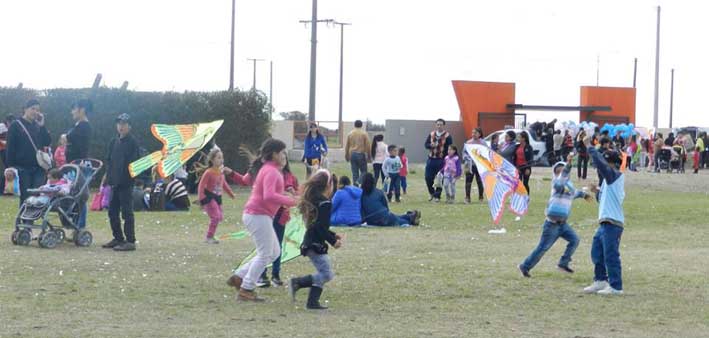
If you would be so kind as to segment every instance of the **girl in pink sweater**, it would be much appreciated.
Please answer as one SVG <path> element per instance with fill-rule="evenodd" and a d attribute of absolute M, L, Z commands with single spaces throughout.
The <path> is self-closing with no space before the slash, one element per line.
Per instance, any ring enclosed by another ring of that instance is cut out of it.
<path fill-rule="evenodd" d="M 256 255 L 250 260 L 237 269 L 235 273 L 227 280 L 227 284 L 238 289 L 237 300 L 241 301 L 264 302 L 263 298 L 258 297 L 255 292 L 256 282 L 268 264 L 272 263 L 280 254 L 280 245 L 273 227 L 273 218 L 281 207 L 292 207 L 296 205 L 296 200 L 291 196 L 286 195 L 282 169 L 287 162 L 285 145 L 281 140 L 269 139 L 262 144 L 258 159 L 254 160 L 249 171 L 250 176 L 254 178 L 252 190 L 250 197 L 244 208 L 243 221 L 256 247 Z"/>
<path fill-rule="evenodd" d="M 210 221 L 205 242 L 209 244 L 218 244 L 219 242 L 214 237 L 217 226 L 223 219 L 223 212 L 221 207 L 222 201 L 222 193 L 225 192 L 234 200 L 234 195 L 231 189 L 227 183 L 222 172 L 223 168 L 223 153 L 218 149 L 213 149 L 208 156 L 208 160 L 210 167 L 203 173 L 198 186 L 198 196 L 200 204 L 209 217 Z"/>

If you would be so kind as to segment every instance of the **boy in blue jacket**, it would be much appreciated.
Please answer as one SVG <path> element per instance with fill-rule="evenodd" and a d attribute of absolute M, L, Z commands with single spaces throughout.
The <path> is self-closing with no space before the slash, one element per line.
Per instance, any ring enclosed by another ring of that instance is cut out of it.
<path fill-rule="evenodd" d="M 332 199 L 332 209 L 330 219 L 331 225 L 342 225 L 353 226 L 362 224 L 361 205 L 362 189 L 351 185 L 350 177 L 344 176 L 339 177 L 339 188 L 335 193 Z"/>
<path fill-rule="evenodd" d="M 588 147 L 590 153 L 603 180 L 600 190 L 595 186 L 590 187 L 597 195 L 596 197 L 599 203 L 599 226 L 593 239 L 591 254 L 592 260 L 595 266 L 593 284 L 583 289 L 585 293 L 595 293 L 603 295 L 619 295 L 623 293 L 621 262 L 619 250 L 621 237 L 624 229 L 624 214 L 622 205 L 625 197 L 624 184 L 624 174 L 619 170 L 622 162 L 619 152 L 608 150 L 602 153 L 593 147 Z M 583 141 L 588 145 L 588 137 Z"/>
<path fill-rule="evenodd" d="M 560 237 L 564 239 L 568 242 L 566 249 L 558 264 L 558 269 L 563 272 L 570 273 L 574 272 L 569 266 L 571 258 L 579 243 L 579 239 L 575 231 L 568 225 L 567 220 L 571 211 L 572 200 L 579 198 L 590 199 L 590 195 L 582 191 L 576 190 L 570 180 L 570 172 L 572 168 L 570 164 L 573 158 L 573 154 L 567 155 L 567 163 L 561 162 L 556 163 L 553 167 L 554 178 L 552 182 L 551 196 L 545 212 L 546 216 L 542 234 L 538 245 L 518 268 L 524 277 L 531 277 L 529 271 L 533 268 L 556 241 Z"/>

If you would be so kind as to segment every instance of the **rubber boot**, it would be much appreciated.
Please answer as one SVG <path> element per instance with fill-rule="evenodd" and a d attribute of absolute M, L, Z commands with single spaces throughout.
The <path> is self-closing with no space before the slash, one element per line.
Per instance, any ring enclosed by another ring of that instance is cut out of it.
<path fill-rule="evenodd" d="M 303 277 L 293 278 L 290 281 L 289 286 L 289 292 L 294 303 L 296 300 L 296 293 L 299 289 L 312 287 L 313 280 L 312 275 L 308 275 Z"/>
<path fill-rule="evenodd" d="M 314 286 L 313 285 L 310 289 L 310 294 L 309 292 L 308 300 L 306 305 L 307 309 L 318 310 L 324 310 L 328 308 L 326 307 L 321 305 L 319 301 L 321 295 L 323 290 L 322 288 Z"/>

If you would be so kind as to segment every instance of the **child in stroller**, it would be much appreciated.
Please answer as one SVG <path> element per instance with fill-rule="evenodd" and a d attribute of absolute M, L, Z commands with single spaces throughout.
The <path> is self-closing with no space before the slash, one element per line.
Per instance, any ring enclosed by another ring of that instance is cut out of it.
<path fill-rule="evenodd" d="M 25 246 L 29 245 L 33 239 L 32 230 L 37 229 L 42 231 L 37 238 L 41 248 L 54 248 L 66 238 L 65 229 L 72 230 L 73 234 L 70 240 L 78 246 L 91 246 L 93 239 L 92 234 L 81 226 L 79 221 L 89 195 L 89 185 L 95 173 L 101 169 L 102 165 L 101 161 L 89 159 L 75 161 L 60 168 L 51 170 L 49 174 L 49 183 L 37 189 L 28 189 L 29 193 L 34 195 L 26 200 L 20 207 L 15 222 L 15 229 L 11 237 L 12 244 Z"/>
<path fill-rule="evenodd" d="M 47 177 L 47 184 L 41 186 L 35 190 L 41 194 L 38 196 L 31 196 L 24 202 L 38 208 L 42 208 L 52 200 L 56 196 L 61 196 L 68 195 L 70 191 L 70 183 L 62 177 L 62 172 L 58 169 L 54 168 L 49 171 Z"/>

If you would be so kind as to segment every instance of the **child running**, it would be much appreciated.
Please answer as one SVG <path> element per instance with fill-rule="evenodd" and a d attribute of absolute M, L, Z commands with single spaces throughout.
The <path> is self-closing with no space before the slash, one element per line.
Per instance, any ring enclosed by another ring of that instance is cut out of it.
<path fill-rule="evenodd" d="M 601 187 L 591 186 L 591 190 L 597 193 L 597 199 L 599 203 L 599 226 L 593 238 L 591 253 L 592 259 L 595 266 L 593 284 L 584 289 L 584 293 L 595 293 L 603 295 L 621 295 L 623 292 L 621 263 L 619 250 L 621 237 L 624 229 L 624 214 L 622 205 L 625 197 L 624 184 L 624 175 L 619 169 L 622 161 L 617 151 L 607 151 L 603 154 L 591 146 L 589 151 L 603 180 Z"/>
<path fill-rule="evenodd" d="M 267 139 L 262 145 L 258 157 L 253 161 L 249 170 L 249 175 L 254 178 L 252 192 L 244 208 L 243 221 L 256 247 L 256 255 L 246 263 L 236 270 L 227 281 L 227 285 L 238 289 L 237 301 L 262 302 L 266 301 L 255 293 L 256 282 L 263 272 L 266 266 L 275 260 L 280 254 L 280 246 L 275 232 L 273 228 L 274 216 L 281 207 L 289 208 L 295 206 L 296 202 L 294 198 L 285 194 L 285 187 L 282 169 L 287 163 L 285 142 L 275 139 Z"/>
<path fill-rule="evenodd" d="M 332 183 L 329 172 L 325 170 L 320 170 L 307 181 L 303 188 L 303 195 L 298 207 L 302 215 L 307 228 L 301 247 L 301 255 L 306 256 L 310 259 L 317 272 L 311 275 L 291 279 L 289 289 L 292 300 L 296 302 L 296 292 L 302 288 L 310 288 L 306 307 L 309 309 L 320 310 L 328 308 L 321 305 L 319 301 L 325 284 L 334 278 L 328 253 L 328 243 L 336 249 L 340 248 L 342 244 L 342 237 L 330 231 L 330 216 L 332 205 L 329 199 L 332 191 Z"/>
<path fill-rule="evenodd" d="M 533 268 L 560 237 L 564 239 L 568 242 L 566 249 L 558 264 L 558 269 L 563 272 L 570 273 L 574 272 L 569 266 L 571 258 L 579 243 L 579 239 L 575 231 L 568 225 L 567 220 L 571 211 L 572 200 L 578 198 L 583 198 L 590 201 L 590 195 L 582 191 L 576 190 L 570 180 L 570 172 L 572 168 L 573 153 L 567 156 L 567 162 L 558 162 L 553 167 L 553 173 L 554 177 L 552 183 L 551 195 L 545 212 L 546 218 L 539 244 L 518 268 L 524 277 L 531 277 L 529 271 Z"/>
<path fill-rule="evenodd" d="M 446 203 L 450 204 L 454 203 L 456 193 L 455 184 L 457 180 L 462 174 L 461 162 L 459 157 L 457 148 L 454 144 L 448 147 L 448 154 L 445 158 L 444 166 L 441 170 L 443 177 L 443 184 L 446 195 Z"/>
<path fill-rule="evenodd" d="M 405 149 L 406 148 L 403 147 L 399 148 L 399 157 L 402 164 L 402 167 L 399 174 L 400 178 L 401 186 L 401 190 L 403 195 L 406 195 L 407 191 L 407 186 L 408 164 L 408 159 L 405 153 Z"/>
<path fill-rule="evenodd" d="M 399 157 L 397 156 L 398 152 L 396 145 L 389 145 L 387 149 L 389 154 L 389 155 L 384 161 L 382 167 L 383 175 L 389 178 L 389 183 L 387 191 L 387 198 L 390 203 L 392 199 L 392 194 L 394 194 L 396 203 L 400 203 L 400 172 L 403 166 L 401 161 Z"/>
<path fill-rule="evenodd" d="M 208 155 L 208 162 L 210 166 L 204 173 L 201 178 L 198 187 L 198 196 L 200 204 L 210 219 L 209 225 L 205 241 L 208 244 L 217 244 L 220 242 L 214 238 L 218 224 L 223 220 L 222 201 L 222 192 L 226 192 L 233 200 L 235 198 L 234 194 L 226 181 L 223 172 L 223 153 L 218 148 L 213 148 Z"/>

